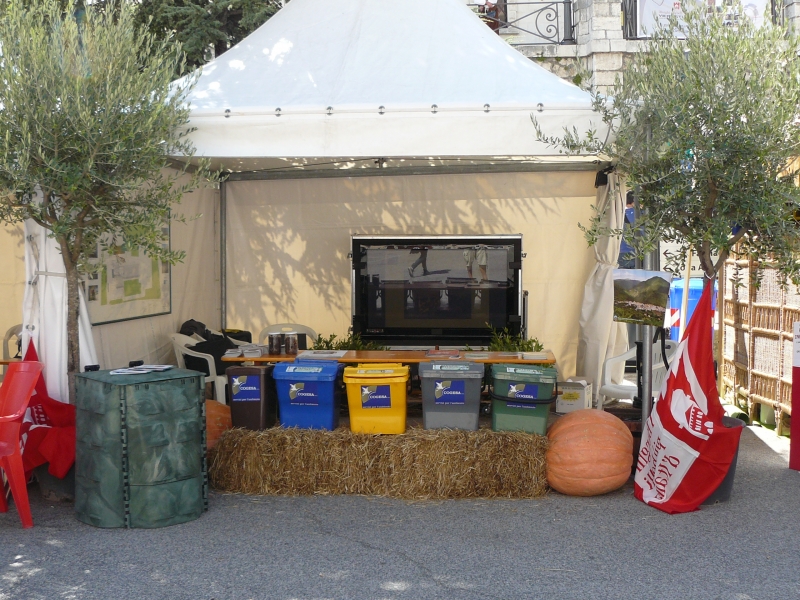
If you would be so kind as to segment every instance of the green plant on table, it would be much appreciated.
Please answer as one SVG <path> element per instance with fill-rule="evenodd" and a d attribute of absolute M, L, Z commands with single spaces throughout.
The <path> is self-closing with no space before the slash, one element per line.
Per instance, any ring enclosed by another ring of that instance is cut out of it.
<path fill-rule="evenodd" d="M 318 337 L 312 348 L 314 350 L 386 350 L 389 348 L 373 342 L 364 342 L 358 333 L 355 334 L 351 333 L 346 337 L 339 339 L 336 334 L 331 334 L 326 338 L 321 335 Z"/>
<path fill-rule="evenodd" d="M 520 334 L 511 334 L 506 326 L 501 331 L 490 326 L 492 332 L 492 336 L 488 347 L 489 351 L 508 352 L 537 352 L 542 351 L 544 347 L 537 338 L 524 339 Z"/>

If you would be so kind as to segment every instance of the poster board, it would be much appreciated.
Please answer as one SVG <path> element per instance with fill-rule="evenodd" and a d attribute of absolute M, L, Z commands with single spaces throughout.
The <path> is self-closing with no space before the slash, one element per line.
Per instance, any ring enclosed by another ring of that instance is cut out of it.
<path fill-rule="evenodd" d="M 681 20 L 683 13 L 681 0 L 637 0 L 637 37 L 646 38 L 650 36 L 658 23 L 666 25 L 670 15 L 674 14 Z M 743 14 L 751 19 L 758 28 L 767 21 L 771 19 L 771 3 L 766 0 L 742 0 Z M 721 0 L 705 0 L 709 10 L 722 10 L 729 5 Z M 736 18 L 731 16 L 732 21 Z"/>
<path fill-rule="evenodd" d="M 613 273 L 614 281 L 614 320 L 620 322 L 635 323 L 659 327 L 664 325 L 666 309 L 669 301 L 669 294 L 672 274 L 664 271 L 650 271 L 639 269 L 614 269 Z"/>
<path fill-rule="evenodd" d="M 139 249 L 126 250 L 116 247 L 103 248 L 99 243 L 97 251 L 89 257 L 89 263 L 96 266 L 96 270 L 84 275 L 81 282 L 92 326 L 171 313 L 171 268 L 169 264 L 148 256 Z M 164 227 L 162 231 L 168 241 L 169 239 L 169 227 Z M 169 241 L 164 243 L 165 249 L 169 249 Z"/>

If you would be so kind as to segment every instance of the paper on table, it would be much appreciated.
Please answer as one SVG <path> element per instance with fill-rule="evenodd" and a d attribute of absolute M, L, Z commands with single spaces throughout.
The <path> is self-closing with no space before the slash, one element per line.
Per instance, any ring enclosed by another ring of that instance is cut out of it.
<path fill-rule="evenodd" d="M 549 351 L 547 350 L 537 352 L 522 352 L 522 358 L 526 360 L 546 360 L 549 356 Z"/>
<path fill-rule="evenodd" d="M 302 359 L 315 358 L 329 359 L 340 358 L 344 357 L 348 350 L 303 350 L 297 357 Z"/>

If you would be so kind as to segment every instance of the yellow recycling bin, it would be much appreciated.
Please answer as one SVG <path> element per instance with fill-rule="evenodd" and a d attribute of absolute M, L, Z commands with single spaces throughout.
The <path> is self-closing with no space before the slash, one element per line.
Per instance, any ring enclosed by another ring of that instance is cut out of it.
<path fill-rule="evenodd" d="M 350 418 L 350 428 L 355 433 L 401 434 L 405 432 L 407 408 L 406 389 L 409 376 L 409 367 L 398 363 L 377 363 L 375 364 L 360 364 L 356 367 L 347 367 L 344 371 L 344 381 L 346 385 Z"/>

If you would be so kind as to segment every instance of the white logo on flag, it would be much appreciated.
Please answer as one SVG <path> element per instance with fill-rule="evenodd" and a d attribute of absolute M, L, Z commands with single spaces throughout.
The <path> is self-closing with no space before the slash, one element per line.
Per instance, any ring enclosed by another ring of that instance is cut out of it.
<path fill-rule="evenodd" d="M 673 362 L 671 373 L 676 375 L 680 366 L 683 366 L 686 379 L 689 385 L 689 389 L 673 388 L 670 404 L 670 411 L 673 417 L 680 427 L 685 429 L 694 436 L 707 441 L 713 432 L 713 422 L 707 419 L 708 407 L 708 400 L 696 375 L 688 351 L 688 340 L 684 340 L 679 346 L 677 353 L 681 359 Z"/>
<path fill-rule="evenodd" d="M 689 469 L 700 454 L 667 431 L 663 426 L 656 410 L 653 410 L 648 420 L 646 429 L 643 434 L 635 478 L 635 482 L 642 490 L 642 501 L 650 504 L 667 502 L 681 483 Z"/>
<path fill-rule="evenodd" d="M 692 397 L 685 394 L 682 390 L 678 389 L 673 392 L 670 410 L 673 417 L 679 425 L 693 435 L 706 441 L 713 432 L 713 423 L 705 420 L 706 416 L 700 409 Z"/>

